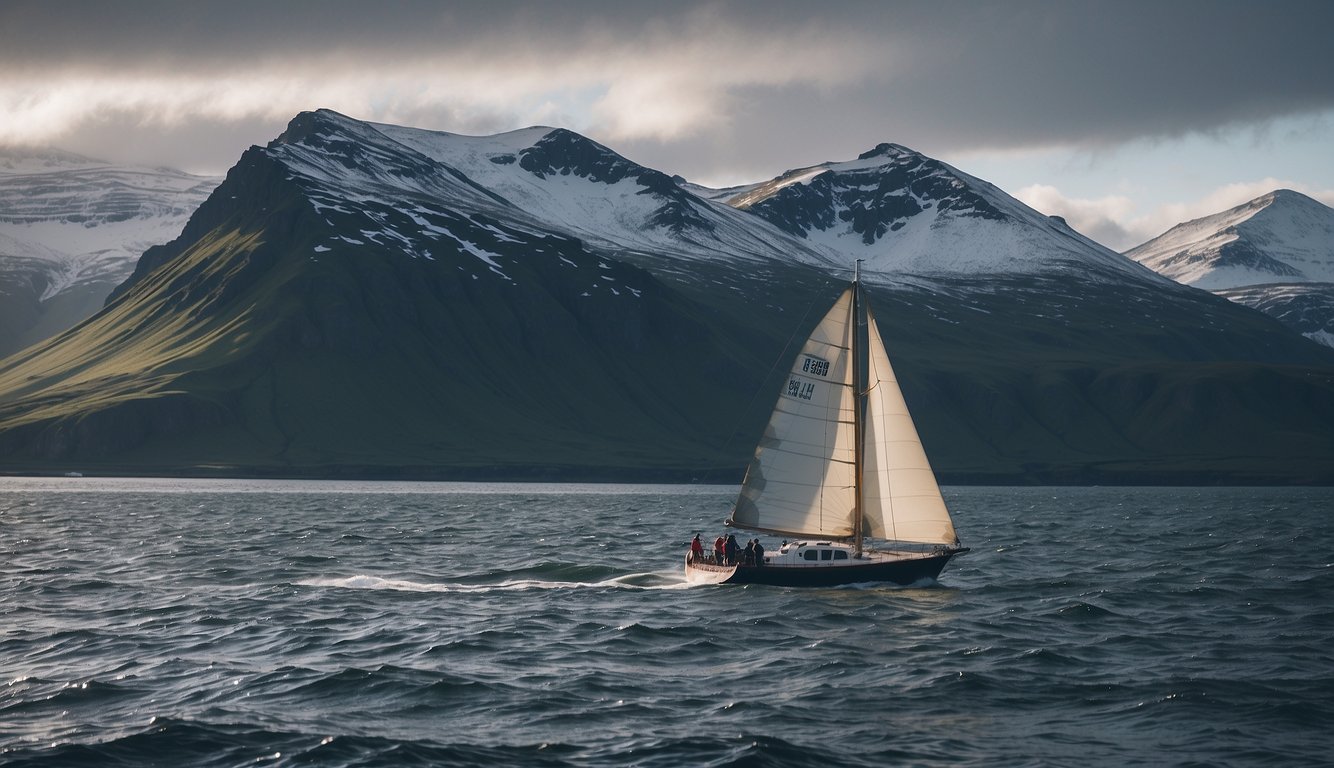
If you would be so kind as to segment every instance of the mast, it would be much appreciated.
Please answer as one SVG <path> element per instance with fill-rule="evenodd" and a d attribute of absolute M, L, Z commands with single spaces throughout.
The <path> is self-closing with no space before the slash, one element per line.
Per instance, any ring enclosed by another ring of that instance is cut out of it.
<path fill-rule="evenodd" d="M 854 406 L 854 505 L 853 509 L 854 557 L 859 557 L 863 550 L 863 482 L 864 460 L 864 422 L 866 393 L 863 384 L 864 372 L 863 315 L 861 288 L 859 278 L 861 259 L 855 261 L 853 282 L 851 350 L 853 375 L 852 379 Z"/>

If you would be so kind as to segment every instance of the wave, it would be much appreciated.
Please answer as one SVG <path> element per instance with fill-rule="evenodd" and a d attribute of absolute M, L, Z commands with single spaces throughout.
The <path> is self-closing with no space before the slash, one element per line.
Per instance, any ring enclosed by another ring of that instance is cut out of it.
<path fill-rule="evenodd" d="M 51 545 L 19 553 L 0 651 L 10 668 L 0 683 L 0 765 L 360 766 L 419 765 L 675 766 L 1158 764 L 1175 755 L 1202 765 L 1309 765 L 1329 762 L 1325 725 L 1334 709 L 1331 529 L 1316 511 L 1329 507 L 1327 490 L 1273 521 L 1248 491 L 1226 490 L 1209 497 L 1237 510 L 1214 521 L 1218 528 L 1256 530 L 1255 545 L 1177 557 L 1178 531 L 1206 530 L 1175 509 L 1178 492 L 1144 492 L 1146 515 L 1096 503 L 1098 490 L 963 490 L 979 501 L 966 526 L 978 547 L 926 589 L 880 585 L 814 590 L 686 585 L 680 570 L 680 533 L 717 516 L 711 496 L 681 503 L 688 523 L 654 498 L 586 497 L 532 506 L 526 494 L 470 500 L 463 509 L 401 503 L 400 497 L 210 496 L 201 499 L 85 497 L 103 506 L 72 516 L 62 496 L 45 498 L 47 528 L 23 522 L 14 537 Z M 531 534 L 509 537 L 485 528 L 499 505 Z M 1062 538 L 1054 544 L 1028 529 L 1012 535 L 1010 520 L 1037 516 Z M 1102 542 L 1093 554 L 1075 541 Z"/>
<path fill-rule="evenodd" d="M 76 681 L 57 681 L 31 677 L 14 679 L 6 687 L 6 694 L 0 701 L 0 716 L 14 717 L 34 711 L 45 711 L 58 707 L 96 706 L 125 697 L 141 695 L 144 691 L 142 687 L 122 682 L 112 682 L 95 679 Z"/>
<path fill-rule="evenodd" d="M 147 728 L 99 743 L 69 743 L 0 750 L 0 760 L 9 768 L 55 765 L 186 765 L 207 768 L 242 765 L 304 765 L 368 768 L 445 765 L 474 766 L 519 765 L 552 768 L 570 766 L 695 765 L 720 767 L 762 765 L 780 768 L 812 768 L 833 763 L 852 766 L 869 766 L 910 755 L 898 750 L 865 754 L 840 753 L 825 743 L 813 749 L 779 738 L 741 733 L 731 737 L 665 738 L 633 737 L 586 745 L 557 743 L 494 745 L 407 740 L 357 735 L 334 735 L 270 730 L 249 725 L 208 723 L 157 717 Z"/>

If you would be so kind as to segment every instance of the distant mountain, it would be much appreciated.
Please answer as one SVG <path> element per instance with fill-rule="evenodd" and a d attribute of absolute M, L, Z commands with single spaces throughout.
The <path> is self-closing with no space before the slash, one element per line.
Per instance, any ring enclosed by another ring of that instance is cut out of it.
<path fill-rule="evenodd" d="M 0 357 L 69 328 L 101 308 L 109 292 L 129 275 L 144 249 L 174 239 L 194 209 L 208 196 L 219 180 L 170 170 L 117 166 L 55 149 L 29 150 L 0 150 Z"/>
<path fill-rule="evenodd" d="M 1274 316 L 1315 341 L 1334 347 L 1334 209 L 1292 190 L 1278 190 L 1223 212 L 1177 225 L 1164 234 L 1126 252 L 1126 256 L 1176 281 L 1211 291 Z"/>
<path fill-rule="evenodd" d="M 1048 275 L 1072 272 L 1113 281 L 1154 279 L 1152 273 L 1070 229 L 1062 220 L 1042 215 L 990 184 L 897 144 L 882 144 L 851 162 L 832 162 L 787 172 L 768 182 L 732 190 L 724 197 L 727 203 L 755 214 L 846 264 L 852 259 L 866 259 L 866 269 L 892 276 L 906 274 L 954 276 L 987 275 Z"/>
<path fill-rule="evenodd" d="M 1334 355 L 1254 311 L 1161 278 L 1025 207 L 993 187 L 901 147 L 885 145 L 850 163 L 833 163 L 723 193 L 700 188 L 634 163 L 597 143 L 563 129 L 535 128 L 487 137 L 470 137 L 362 122 L 323 110 L 299 115 L 269 146 L 249 149 L 171 243 L 150 248 L 101 313 L 64 334 L 11 357 L 0 377 L 0 468 L 335 476 L 738 480 L 781 381 L 784 349 L 819 319 L 858 257 L 868 259 L 873 305 L 933 461 L 947 482 L 1334 482 Z"/>
<path fill-rule="evenodd" d="M 1223 289 L 1282 282 L 1334 282 L 1334 210 L 1305 195 L 1289 190 L 1277 190 L 1229 210 L 1177 225 L 1158 237 L 1127 251 L 1127 256 L 1179 282 L 1208 290 Z"/>

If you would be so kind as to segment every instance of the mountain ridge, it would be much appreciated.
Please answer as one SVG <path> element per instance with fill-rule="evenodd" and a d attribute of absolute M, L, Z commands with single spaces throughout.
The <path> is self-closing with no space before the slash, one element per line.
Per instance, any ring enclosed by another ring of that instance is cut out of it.
<path fill-rule="evenodd" d="M 987 230 L 1040 250 L 941 262 L 921 272 L 872 271 L 869 294 L 928 451 L 946 482 L 1334 482 L 1334 356 L 1256 312 L 1161 278 L 1064 232 L 1058 224 L 980 182 L 961 192 L 913 159 L 880 171 L 874 194 L 854 195 L 868 168 L 830 169 L 829 190 L 801 219 L 839 222 L 840 249 L 783 230 L 782 217 L 725 205 L 574 133 L 536 128 L 487 138 L 359 122 L 331 112 L 302 113 L 268 146 L 249 148 L 173 241 L 150 249 L 101 313 L 59 336 L 14 356 L 0 373 L 0 453 L 6 470 L 78 465 L 84 470 L 406 477 L 545 477 L 736 480 L 780 383 L 782 349 L 812 325 L 841 288 L 840 272 L 867 248 L 893 242 L 901 254 L 930 243 L 977 244 Z M 953 202 L 974 195 L 1010 218 L 938 214 L 942 203 L 925 192 L 941 183 Z M 656 215 L 677 202 L 711 226 Z M 902 157 L 893 146 L 864 154 L 863 167 Z M 898 231 L 904 200 L 907 194 L 919 208 Z M 1221 418 L 1228 410 L 1251 431 L 1241 436 Z M 931 237 L 896 241 L 897 232 L 916 227 Z M 860 205 L 865 226 L 836 215 Z"/>
<path fill-rule="evenodd" d="M 1112 273 L 1114 279 L 1160 280 L 1156 275 L 1069 228 L 1064 222 L 1038 213 L 991 184 L 898 144 L 882 143 L 852 161 L 830 162 L 788 171 L 769 181 L 742 187 L 725 197 L 728 203 L 766 219 L 793 236 L 812 242 L 837 261 L 865 260 L 868 273 L 927 275 L 1037 274 L 1076 268 L 1092 275 Z"/>

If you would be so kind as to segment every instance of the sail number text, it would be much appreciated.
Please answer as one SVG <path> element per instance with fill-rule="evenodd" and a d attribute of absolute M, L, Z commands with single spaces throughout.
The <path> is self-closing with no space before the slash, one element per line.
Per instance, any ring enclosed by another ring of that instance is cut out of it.
<path fill-rule="evenodd" d="M 808 401 L 813 399 L 816 383 L 802 380 L 806 376 L 828 377 L 830 363 L 819 358 L 807 356 L 803 361 L 798 372 L 794 371 L 794 375 L 789 380 L 784 394 L 790 397 Z"/>
<path fill-rule="evenodd" d="M 788 396 L 804 400 L 811 400 L 813 396 L 815 385 L 813 382 L 803 382 L 793 376 L 788 383 L 786 393 Z"/>

